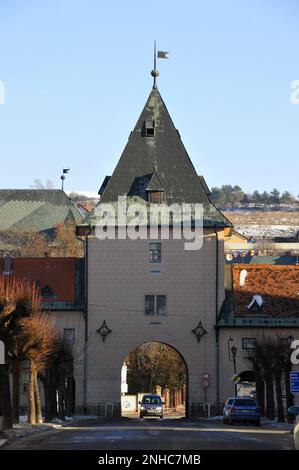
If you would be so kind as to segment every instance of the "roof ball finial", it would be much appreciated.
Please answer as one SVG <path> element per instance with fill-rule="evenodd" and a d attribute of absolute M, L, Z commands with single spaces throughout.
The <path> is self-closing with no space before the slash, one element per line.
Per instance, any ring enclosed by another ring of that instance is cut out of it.
<path fill-rule="evenodd" d="M 151 71 L 151 74 L 154 79 L 153 88 L 156 88 L 156 79 L 159 75 L 159 71 L 155 68 Z"/>
<path fill-rule="evenodd" d="M 151 76 L 156 78 L 157 77 L 158 77 L 160 73 L 159 72 L 157 69 L 153 69 L 151 72 Z"/>

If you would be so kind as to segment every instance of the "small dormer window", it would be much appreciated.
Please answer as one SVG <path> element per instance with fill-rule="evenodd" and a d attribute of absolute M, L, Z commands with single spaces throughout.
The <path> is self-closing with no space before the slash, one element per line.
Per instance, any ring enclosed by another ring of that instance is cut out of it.
<path fill-rule="evenodd" d="M 145 136 L 148 137 L 153 137 L 155 134 L 155 121 L 153 120 L 149 120 L 145 121 Z"/>
<path fill-rule="evenodd" d="M 163 192 L 161 191 L 149 191 L 148 194 L 148 201 L 152 203 L 162 203 L 163 197 Z"/>
<path fill-rule="evenodd" d="M 264 301 L 263 297 L 259 294 L 255 294 L 254 296 L 253 294 L 252 300 L 248 306 L 248 310 L 252 312 L 262 312 L 263 308 Z"/>
<path fill-rule="evenodd" d="M 56 298 L 56 296 L 53 291 L 49 285 L 45 285 L 42 289 L 41 287 L 41 294 L 42 298 L 47 299 L 52 298 Z"/>

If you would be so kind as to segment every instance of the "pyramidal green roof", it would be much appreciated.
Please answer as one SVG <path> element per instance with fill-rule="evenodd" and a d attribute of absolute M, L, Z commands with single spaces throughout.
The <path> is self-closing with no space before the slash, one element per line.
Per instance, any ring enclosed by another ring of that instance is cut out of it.
<path fill-rule="evenodd" d="M 50 232 L 54 230 L 56 226 L 67 221 L 72 220 L 79 224 L 82 220 L 83 216 L 77 207 L 69 197 L 62 190 L 42 189 L 11 189 L 7 190 L 0 190 L 0 231 L 14 229 L 31 230 L 39 232 Z"/>
<path fill-rule="evenodd" d="M 99 203 L 113 203 L 121 196 L 125 195 L 131 198 L 137 197 L 147 201 L 148 197 L 147 191 L 156 190 L 163 190 L 163 200 L 167 205 L 189 203 L 194 204 L 199 203 L 203 205 L 211 220 L 207 225 L 216 224 L 223 226 L 230 226 L 231 224 L 211 202 L 209 198 L 209 191 L 203 177 L 199 177 L 176 129 L 163 100 L 157 88 L 153 87 L 134 129 L 131 133 L 127 144 L 113 173 L 101 190 L 102 195 Z M 92 219 L 93 215 L 87 215 L 87 219 Z"/>

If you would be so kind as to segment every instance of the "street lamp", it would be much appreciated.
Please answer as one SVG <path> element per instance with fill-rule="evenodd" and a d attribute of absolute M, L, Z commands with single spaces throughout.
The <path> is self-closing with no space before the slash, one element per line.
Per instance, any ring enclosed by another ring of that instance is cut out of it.
<path fill-rule="evenodd" d="M 232 336 L 230 336 L 228 340 L 228 351 L 229 361 L 233 360 L 232 359 L 231 356 L 231 352 L 230 343 L 234 341 Z"/>
<path fill-rule="evenodd" d="M 236 362 L 237 348 L 234 346 L 232 346 L 231 349 L 232 358 L 234 366 L 234 374 L 236 374 Z M 237 396 L 237 385 L 235 382 L 235 396 Z"/>

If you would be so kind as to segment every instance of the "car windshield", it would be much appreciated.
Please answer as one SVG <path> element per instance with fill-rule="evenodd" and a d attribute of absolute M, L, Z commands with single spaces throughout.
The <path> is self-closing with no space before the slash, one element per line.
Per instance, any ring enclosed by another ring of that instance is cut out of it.
<path fill-rule="evenodd" d="M 243 400 L 235 400 L 234 405 L 235 406 L 256 406 L 256 402 L 253 400 L 247 399 L 249 400 L 245 399 L 241 399 Z"/>
<path fill-rule="evenodd" d="M 144 397 L 142 401 L 145 404 L 151 404 L 160 405 L 161 403 L 161 399 L 158 397 Z"/>

